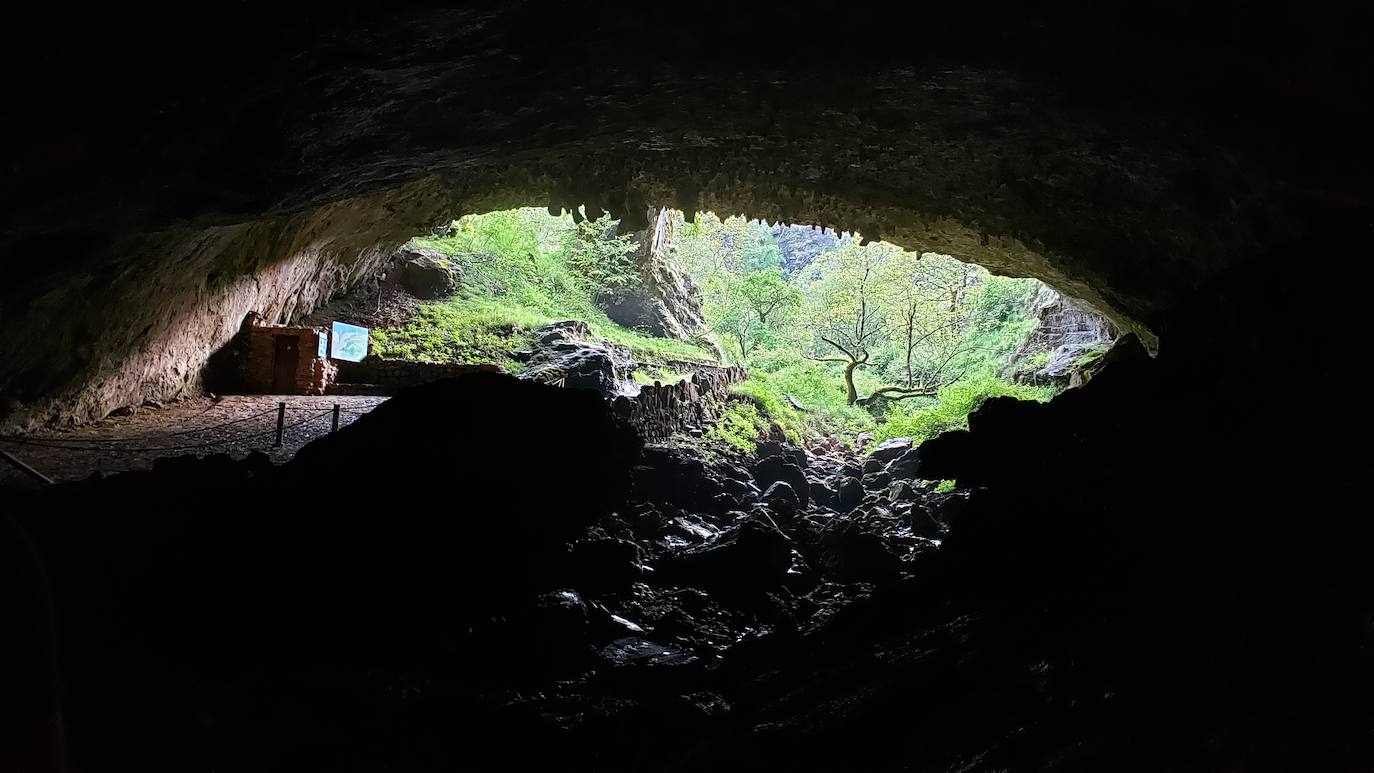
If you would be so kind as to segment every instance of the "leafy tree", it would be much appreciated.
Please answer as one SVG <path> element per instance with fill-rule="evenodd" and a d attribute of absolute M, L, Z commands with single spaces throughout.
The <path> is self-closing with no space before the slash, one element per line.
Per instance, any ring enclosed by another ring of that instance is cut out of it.
<path fill-rule="evenodd" d="M 709 212 L 697 213 L 694 221 L 685 223 L 681 212 L 674 211 L 677 238 L 672 247 L 673 258 L 701 284 L 722 273 L 743 276 L 757 271 L 783 267 L 784 259 L 776 237 L 768 228 L 761 223 L 736 216 L 722 219 Z"/>
<path fill-rule="evenodd" d="M 773 339 L 775 328 L 800 306 L 801 300 L 800 292 L 786 281 L 780 269 L 772 268 L 751 273 L 741 279 L 733 277 L 718 281 L 716 285 L 724 291 L 711 292 L 711 302 L 706 311 L 708 316 L 715 320 L 713 330 L 726 335 L 733 341 L 741 364 L 747 363 L 750 355 L 759 345 Z"/>
<path fill-rule="evenodd" d="M 1036 280 L 989 276 L 969 292 L 969 315 L 966 338 L 972 350 L 967 369 L 969 377 L 989 376 L 997 373 L 1025 340 L 1038 321 L 1038 316 L 1031 312 L 1037 293 L 1046 288 Z"/>
<path fill-rule="evenodd" d="M 849 404 L 867 405 L 876 401 L 936 396 L 942 388 L 961 379 L 977 346 L 968 340 L 969 300 L 985 272 L 944 255 L 908 253 L 893 245 L 880 243 L 864 246 L 851 242 L 838 250 L 819 256 L 803 275 L 808 285 L 807 321 L 814 333 L 813 360 L 844 363 L 843 379 Z M 875 367 L 887 382 L 861 397 L 853 376 L 860 368 Z"/>
<path fill-rule="evenodd" d="M 893 327 L 891 344 L 899 350 L 900 371 L 889 376 L 900 384 L 881 387 L 859 402 L 866 403 L 880 397 L 890 400 L 934 396 L 945 386 L 963 377 L 966 356 L 973 351 L 965 336 L 968 318 L 967 298 L 969 289 L 975 285 L 979 268 L 933 253 L 920 254 L 902 251 L 886 261 L 882 278 Z"/>
<path fill-rule="evenodd" d="M 740 243 L 737 248 L 739 252 L 739 263 L 741 272 L 747 274 L 777 270 L 780 276 L 785 263 L 783 255 L 776 238 L 768 228 L 758 221 L 749 221 L 747 232 L 739 239 Z"/>
<path fill-rule="evenodd" d="M 862 247 L 851 242 L 838 250 L 820 255 L 802 274 L 806 285 L 806 321 L 814 336 L 811 360 L 842 363 L 847 404 L 854 405 L 860 400 L 855 384 L 855 371 L 869 363 L 873 350 L 887 340 L 888 320 L 885 315 L 884 276 L 887 271 L 886 263 L 901 249 L 882 243 Z"/>

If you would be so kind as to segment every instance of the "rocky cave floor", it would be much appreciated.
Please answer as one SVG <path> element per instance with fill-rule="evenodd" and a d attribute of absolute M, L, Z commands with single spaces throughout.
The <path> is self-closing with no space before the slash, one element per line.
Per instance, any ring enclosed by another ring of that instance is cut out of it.
<path fill-rule="evenodd" d="M 695 767 L 710 758 L 710 749 L 736 734 L 765 738 L 768 747 L 813 724 L 839 721 L 860 672 L 864 681 L 949 667 L 963 620 L 908 633 L 932 649 L 920 654 L 888 652 L 875 640 L 861 662 L 834 663 L 826 655 L 885 625 L 875 594 L 904 594 L 967 501 L 968 492 L 933 493 L 934 482 L 915 479 L 917 453 L 908 439 L 883 443 L 866 458 L 841 446 L 814 450 L 764 443 L 756 454 L 703 455 L 698 448 L 672 443 L 648 445 L 634 471 L 627 508 L 600 520 L 572 545 L 566 557 L 566 586 L 541 594 L 521 610 L 480 632 L 484 647 L 529 654 L 520 684 L 487 696 L 492 712 L 518 718 L 577 747 L 576 757 L 607 768 Z M 910 644 L 899 636 L 887 646 Z M 750 764 L 778 764 L 764 757 Z"/>
<path fill-rule="evenodd" d="M 347 426 L 387 398 L 374 396 L 226 395 L 193 397 L 168 403 L 125 408 L 98 422 L 71 428 L 32 433 L 10 440 L 0 439 L 0 449 L 7 450 L 55 481 L 74 481 L 98 474 L 151 469 L 159 458 L 190 454 L 201 455 L 224 453 L 238 460 L 255 451 L 278 463 L 288 460 L 305 445 L 331 430 L 332 405 L 340 404 L 340 427 Z M 37 484 L 14 467 L 4 465 L 0 467 L 0 486 L 30 487 Z M 274 446 L 278 403 L 288 404 L 282 445 Z"/>
<path fill-rule="evenodd" d="M 973 419 L 975 428 L 918 447 L 889 442 L 868 455 L 764 443 L 756 455 L 702 454 L 692 443 L 643 444 L 597 394 L 482 373 L 405 389 L 342 432 L 322 437 L 280 466 L 219 456 L 172 459 L 149 470 L 86 480 L 10 498 L 26 536 L 0 532 L 8 636 L 0 644 L 5 679 L 20 686 L 0 705 L 6 769 L 38 769 L 48 704 L 63 708 L 71 757 L 83 770 L 776 769 L 1028 770 L 1356 770 L 1368 757 L 1370 619 L 1351 552 L 1369 540 L 1334 530 L 1308 550 L 1294 551 L 1289 526 L 1255 517 L 1267 492 L 1236 488 L 1214 467 L 1209 489 L 1158 486 L 1163 464 L 1200 468 L 1186 445 L 1165 456 L 1142 439 L 1162 420 L 1147 411 L 1090 418 L 1158 388 L 1149 358 L 1113 363 L 1087 386 L 1046 405 L 991 400 Z M 1074 487 L 1048 493 L 1036 484 L 1074 459 Z M 958 479 L 969 489 L 937 494 L 925 479 Z M 53 607 L 20 591 L 48 586 Z M 1034 457 L 1014 444 L 1037 437 Z M 41 621 L 56 620 L 54 649 Z"/>

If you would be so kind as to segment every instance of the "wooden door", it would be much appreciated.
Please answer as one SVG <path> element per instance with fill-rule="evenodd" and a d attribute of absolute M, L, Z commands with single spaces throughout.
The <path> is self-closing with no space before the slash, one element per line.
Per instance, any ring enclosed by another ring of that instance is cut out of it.
<path fill-rule="evenodd" d="M 275 352 L 273 386 L 273 392 L 277 394 L 293 394 L 296 390 L 296 375 L 299 365 L 300 351 L 300 341 L 299 336 L 280 335 L 275 337 Z"/>

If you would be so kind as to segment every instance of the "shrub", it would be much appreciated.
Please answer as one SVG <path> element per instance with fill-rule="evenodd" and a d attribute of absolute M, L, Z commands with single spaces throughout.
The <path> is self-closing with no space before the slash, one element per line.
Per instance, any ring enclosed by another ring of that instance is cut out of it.
<path fill-rule="evenodd" d="M 800 443 L 807 432 L 807 427 L 802 414 L 791 406 L 783 395 L 762 379 L 751 379 L 731 386 L 731 394 L 750 400 L 763 411 L 767 418 L 770 418 L 780 426 L 790 441 Z"/>
<path fill-rule="evenodd" d="M 633 286 L 640 281 L 636 264 L 632 257 L 637 248 L 635 240 L 630 235 L 616 235 L 614 231 L 618 223 L 607 216 L 595 221 L 584 221 L 564 236 L 563 252 L 566 256 L 566 264 L 581 280 L 589 296 L 605 290 Z"/>
<path fill-rule="evenodd" d="M 717 420 L 706 431 L 704 435 L 706 439 L 726 444 L 745 452 L 753 452 L 756 448 L 759 435 L 768 430 L 768 422 L 759 412 L 754 403 L 746 399 L 729 399 Z"/>
<path fill-rule="evenodd" d="M 876 434 L 879 441 L 897 437 L 910 437 L 918 443 L 949 430 L 967 428 L 967 418 L 987 397 L 1008 396 L 1026 400 L 1046 401 L 1054 395 L 1054 389 L 1047 387 L 1038 387 L 1009 383 L 994 377 L 985 377 L 955 383 L 940 390 L 936 403 L 923 407 L 894 409 L 885 423 L 878 427 Z"/>

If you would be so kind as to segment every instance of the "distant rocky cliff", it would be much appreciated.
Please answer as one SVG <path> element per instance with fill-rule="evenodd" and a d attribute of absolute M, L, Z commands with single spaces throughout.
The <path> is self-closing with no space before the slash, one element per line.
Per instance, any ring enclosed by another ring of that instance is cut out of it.
<path fill-rule="evenodd" d="M 1084 360 L 1106 351 L 1119 332 L 1110 322 L 1095 312 L 1061 295 L 1049 287 L 1042 287 L 1032 302 L 1038 321 L 1026 340 L 1012 356 L 1001 374 L 1023 383 L 1072 386 L 1074 372 Z"/>
<path fill-rule="evenodd" d="M 770 229 L 777 242 L 784 259 L 784 269 L 789 275 L 797 273 L 806 267 L 820 254 L 838 249 L 854 237 L 847 233 L 837 233 L 833 228 L 814 226 L 790 226 L 775 222 Z"/>

